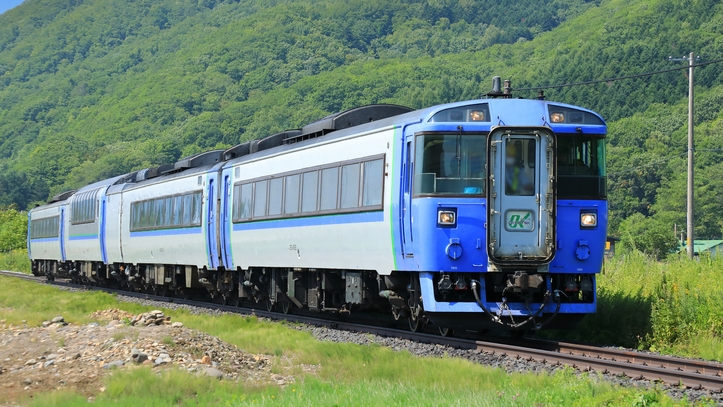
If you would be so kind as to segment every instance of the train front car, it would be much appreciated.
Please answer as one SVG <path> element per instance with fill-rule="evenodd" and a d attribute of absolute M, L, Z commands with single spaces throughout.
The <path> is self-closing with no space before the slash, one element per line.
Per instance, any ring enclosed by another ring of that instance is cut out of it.
<path fill-rule="evenodd" d="M 401 256 L 396 269 L 416 271 L 407 282 L 408 303 L 395 311 L 408 314 L 411 330 L 418 330 L 426 319 L 443 328 L 501 328 L 525 330 L 556 326 L 572 327 L 585 315 L 596 311 L 595 278 L 602 266 L 607 222 L 605 163 L 605 123 L 597 114 L 581 108 L 539 100 L 490 99 L 433 107 L 420 123 L 406 126 L 403 131 L 404 142 L 399 192 Z M 403 290 L 404 279 L 394 279 L 394 273 L 385 280 L 390 295 Z"/>

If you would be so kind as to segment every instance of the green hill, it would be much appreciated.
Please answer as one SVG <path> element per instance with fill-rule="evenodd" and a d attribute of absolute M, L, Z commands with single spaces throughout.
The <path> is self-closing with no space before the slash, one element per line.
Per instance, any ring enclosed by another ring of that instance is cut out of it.
<path fill-rule="evenodd" d="M 314 1 L 114 0 L 29 0 L 0 16 L 0 205 L 14 203 L 23 208 L 60 191 L 137 168 L 174 161 L 180 157 L 302 125 L 334 111 L 369 103 L 388 102 L 417 107 L 478 97 L 488 90 L 493 74 L 512 79 L 514 87 L 568 83 L 670 68 L 667 57 L 694 51 L 708 61 L 723 56 L 723 7 L 715 1 L 631 0 L 588 1 L 578 0 L 515 1 L 469 0 Z M 687 82 L 683 70 L 634 80 L 548 90 L 548 98 L 591 108 L 601 112 L 610 123 L 609 180 L 613 227 L 637 212 L 662 225 L 684 224 L 684 167 Z M 706 237 L 720 236 L 722 223 L 714 221 L 723 186 L 718 130 L 721 111 L 723 65 L 714 64 L 697 70 L 697 113 L 700 178 L 699 230 Z M 530 97 L 536 93 L 520 91 L 519 96 Z"/>

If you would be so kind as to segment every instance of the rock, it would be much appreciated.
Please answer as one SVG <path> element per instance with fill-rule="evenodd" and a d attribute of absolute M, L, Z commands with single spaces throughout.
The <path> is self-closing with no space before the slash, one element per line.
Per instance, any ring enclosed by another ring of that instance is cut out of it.
<path fill-rule="evenodd" d="M 27 366 L 34 365 L 38 362 L 37 361 L 36 359 L 29 359 L 29 360 L 25 362 L 26 367 Z"/>
<path fill-rule="evenodd" d="M 167 363 L 167 361 L 161 357 L 158 357 L 154 362 L 155 365 L 159 365 Z"/>
<path fill-rule="evenodd" d="M 56 359 L 61 356 L 58 354 L 49 354 L 46 358 L 47 360 L 51 360 Z"/>
<path fill-rule="evenodd" d="M 97 327 L 100 325 L 96 322 L 92 322 L 88 324 L 88 326 Z"/>
<path fill-rule="evenodd" d="M 63 317 L 61 316 L 57 316 L 51 320 L 51 323 L 61 323 L 65 322 Z"/>
<path fill-rule="evenodd" d="M 49 321 L 43 321 L 41 325 L 43 326 L 41 327 L 46 327 L 46 328 L 52 323 Z"/>
<path fill-rule="evenodd" d="M 204 373 L 209 376 L 220 380 L 224 378 L 224 376 L 223 372 L 218 369 L 212 367 L 208 367 L 204 369 Z"/>
<path fill-rule="evenodd" d="M 137 349 L 132 349 L 131 355 L 131 359 L 132 359 L 134 363 L 140 364 L 142 363 L 148 359 L 148 355 L 145 353 Z"/>
<path fill-rule="evenodd" d="M 55 362 L 56 361 L 52 359 L 47 361 L 43 364 L 43 367 L 46 368 L 54 364 Z"/>
<path fill-rule="evenodd" d="M 171 325 L 172 328 L 182 328 L 184 326 L 182 322 L 173 322 Z"/>
<path fill-rule="evenodd" d="M 27 378 L 22 381 L 22 384 L 28 386 L 26 385 L 30 385 L 32 384 L 32 380 L 28 378 Z"/>
<path fill-rule="evenodd" d="M 208 355 L 204 355 L 202 359 L 201 358 L 201 363 L 207 365 L 211 365 L 212 363 L 211 359 Z"/>
<path fill-rule="evenodd" d="M 111 362 L 104 365 L 103 366 L 104 369 L 110 369 L 114 367 L 120 367 L 124 366 L 125 362 L 121 360 L 117 360 L 112 362 Z"/>

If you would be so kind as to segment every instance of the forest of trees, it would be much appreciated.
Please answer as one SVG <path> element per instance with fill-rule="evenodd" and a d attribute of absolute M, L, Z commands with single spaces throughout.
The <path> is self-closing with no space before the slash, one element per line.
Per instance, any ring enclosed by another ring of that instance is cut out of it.
<path fill-rule="evenodd" d="M 723 5 L 713 0 L 388 0 L 29 0 L 0 16 L 0 204 L 27 208 L 59 192 L 136 169 L 174 161 L 183 156 L 298 127 L 333 112 L 368 103 L 394 103 L 419 108 L 446 102 L 476 98 L 488 91 L 493 74 L 511 79 L 517 88 L 568 83 L 627 75 L 673 67 L 666 58 L 694 51 L 707 61 L 723 57 Z M 608 166 L 611 233 L 637 230 L 630 223 L 667 231 L 685 224 L 686 74 L 683 70 L 637 79 L 547 90 L 548 99 L 584 106 L 600 112 L 609 123 Z M 721 114 L 723 64 L 712 64 L 696 70 L 697 208 L 696 232 L 699 238 L 720 238 L 723 228 L 723 146 Z M 536 92 L 518 92 L 519 97 L 534 97 Z"/>

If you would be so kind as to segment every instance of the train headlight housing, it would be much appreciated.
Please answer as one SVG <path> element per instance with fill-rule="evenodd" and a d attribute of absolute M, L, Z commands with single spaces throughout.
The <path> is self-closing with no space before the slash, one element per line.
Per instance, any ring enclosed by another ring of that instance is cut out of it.
<path fill-rule="evenodd" d="M 438 210 L 437 221 L 437 225 L 441 227 L 452 227 L 456 226 L 457 218 L 457 214 L 455 210 L 448 208 L 441 208 Z"/>
<path fill-rule="evenodd" d="M 597 213 L 595 212 L 581 212 L 580 217 L 580 226 L 584 228 L 593 228 L 597 226 Z"/>
<path fill-rule="evenodd" d="M 565 117 L 564 113 L 560 112 L 554 112 L 550 114 L 551 121 L 554 123 L 564 123 L 565 121 Z"/>

